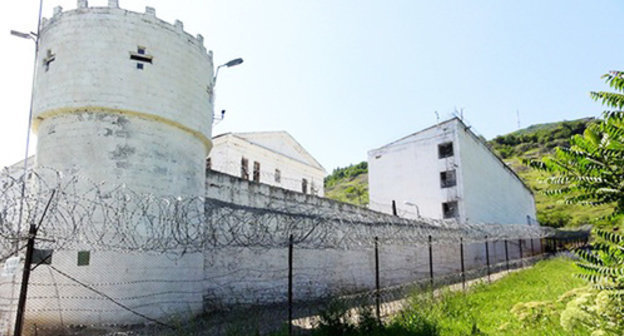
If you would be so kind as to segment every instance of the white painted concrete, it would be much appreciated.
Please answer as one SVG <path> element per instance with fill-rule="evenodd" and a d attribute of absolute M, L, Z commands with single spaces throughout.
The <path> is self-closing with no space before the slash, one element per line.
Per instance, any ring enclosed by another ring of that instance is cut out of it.
<path fill-rule="evenodd" d="M 460 222 L 511 224 L 527 224 L 530 217 L 534 223 L 536 216 L 535 204 L 532 193 L 522 182 L 517 175 L 489 150 L 484 143 L 459 120 L 455 118 L 398 140 L 385 146 L 368 152 L 370 209 L 392 214 L 392 200 L 396 201 L 398 212 L 408 218 L 415 218 L 419 214 L 424 217 L 443 219 L 442 203 L 450 201 L 458 201 Z M 440 172 L 456 170 L 456 186 L 441 188 Z M 438 155 L 438 144 L 453 142 L 454 155 L 440 159 Z"/>
<path fill-rule="evenodd" d="M 214 147 L 210 155 L 210 159 L 213 170 L 241 178 L 241 159 L 246 158 L 248 162 L 248 179 L 253 181 L 254 169 L 254 162 L 258 162 L 260 166 L 260 183 L 265 184 L 303 193 L 302 186 L 303 179 L 307 179 L 307 194 L 323 196 L 324 192 L 323 180 L 326 173 L 323 167 L 300 145 L 287 132 L 253 132 L 249 133 L 231 133 L 223 134 L 213 138 Z M 280 179 L 276 178 L 276 170 L 279 170 Z"/>

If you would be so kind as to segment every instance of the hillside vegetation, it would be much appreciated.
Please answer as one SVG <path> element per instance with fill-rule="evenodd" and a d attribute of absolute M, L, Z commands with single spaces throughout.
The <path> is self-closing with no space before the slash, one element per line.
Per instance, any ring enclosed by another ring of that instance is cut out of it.
<path fill-rule="evenodd" d="M 488 142 L 489 147 L 506 162 L 523 180 L 533 191 L 535 195 L 538 219 L 542 225 L 555 227 L 576 226 L 585 224 L 596 218 L 609 214 L 609 210 L 605 207 L 590 207 L 564 204 L 561 197 L 547 197 L 540 192 L 546 187 L 539 181 L 546 176 L 539 172 L 531 169 L 522 164 L 522 159 L 539 158 L 550 153 L 558 146 L 568 147 L 570 136 L 583 133 L 587 125 L 595 121 L 592 117 L 575 120 L 534 125 L 505 135 L 498 136 Z M 336 168 L 325 180 L 325 195 L 329 198 L 358 205 L 366 205 L 368 201 L 368 175 L 367 162 L 360 163 L 343 168 Z"/>

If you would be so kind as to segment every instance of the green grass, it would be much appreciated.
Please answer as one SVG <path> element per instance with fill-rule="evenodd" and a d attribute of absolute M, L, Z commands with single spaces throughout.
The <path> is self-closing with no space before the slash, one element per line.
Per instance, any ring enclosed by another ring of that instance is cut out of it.
<path fill-rule="evenodd" d="M 341 326 L 321 327 L 310 334 L 317 336 L 346 335 L 356 336 L 362 335 L 383 335 L 406 336 L 435 335 L 447 336 L 466 335 L 541 335 L 568 335 L 559 324 L 558 312 L 564 308 L 564 304 L 556 301 L 561 295 L 575 288 L 583 286 L 584 282 L 572 276 L 577 270 L 571 260 L 566 258 L 558 258 L 540 262 L 530 269 L 513 273 L 491 284 L 482 284 L 471 288 L 467 293 L 457 292 L 446 292 L 434 299 L 427 295 L 420 294 L 412 296 L 410 306 L 384 326 L 375 326 L 370 317 L 364 319 L 365 327 Z M 517 303 L 551 301 L 548 312 L 535 321 L 521 323 L 511 310 Z"/>
<path fill-rule="evenodd" d="M 565 335 L 564 330 L 560 327 L 558 318 L 553 317 L 528 326 L 520 322 L 511 310 L 517 303 L 543 301 L 556 301 L 559 296 L 572 289 L 583 286 L 584 282 L 572 276 L 577 271 L 571 259 L 559 258 L 540 262 L 530 269 L 512 274 L 490 285 L 480 285 L 474 288 L 467 293 L 447 293 L 433 303 L 430 299 L 415 299 L 411 307 L 393 322 L 409 329 L 412 320 L 417 315 L 427 319 L 432 323 L 438 326 L 440 335 L 468 335 L 475 334 L 498 335 Z M 555 309 L 560 310 L 564 308 L 562 304 Z"/>

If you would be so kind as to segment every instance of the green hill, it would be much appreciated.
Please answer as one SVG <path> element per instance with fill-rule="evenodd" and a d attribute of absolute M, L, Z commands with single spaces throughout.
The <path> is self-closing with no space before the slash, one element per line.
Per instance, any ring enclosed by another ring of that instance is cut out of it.
<path fill-rule="evenodd" d="M 555 227 L 574 226 L 585 224 L 594 218 L 600 217 L 610 212 L 607 207 L 597 207 L 591 208 L 578 205 L 570 205 L 564 204 L 561 197 L 547 197 L 540 193 L 546 186 L 540 183 L 540 179 L 546 177 L 542 173 L 529 169 L 520 162 L 525 158 L 539 158 L 553 151 L 556 146 L 568 146 L 570 137 L 576 134 L 581 134 L 589 124 L 593 122 L 594 118 L 584 118 L 576 120 L 534 125 L 505 135 L 498 136 L 487 142 L 490 147 L 498 155 L 531 187 L 535 195 L 538 219 L 543 225 Z M 343 168 L 336 168 L 325 180 L 325 196 L 329 198 L 358 205 L 366 205 L 368 201 L 368 177 L 367 162 L 360 163 Z"/>
<path fill-rule="evenodd" d="M 368 171 L 367 162 L 363 161 L 355 165 L 351 165 L 347 167 L 334 169 L 332 173 L 324 179 L 325 197 L 344 202 L 363 206 L 367 204 L 369 200 L 368 187 Z"/>

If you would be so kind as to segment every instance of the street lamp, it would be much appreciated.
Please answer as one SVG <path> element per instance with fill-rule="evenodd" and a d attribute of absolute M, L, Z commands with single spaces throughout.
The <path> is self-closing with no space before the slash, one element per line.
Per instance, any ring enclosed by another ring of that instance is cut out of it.
<path fill-rule="evenodd" d="M 228 62 L 218 66 L 215 72 L 215 74 L 213 78 L 213 89 L 214 91 L 214 86 L 216 86 L 216 82 L 219 71 L 220 68 L 225 67 L 231 67 L 239 65 L 243 63 L 243 59 L 241 58 L 237 58 L 229 61 Z"/>
<path fill-rule="evenodd" d="M 212 85 L 212 93 L 211 100 L 212 98 L 212 103 L 214 103 L 214 92 L 216 85 L 217 78 L 219 71 L 220 68 L 225 67 L 231 67 L 239 65 L 243 63 L 243 59 L 241 58 L 237 58 L 229 61 L 228 62 L 218 66 L 216 69 L 215 74 L 213 78 Z M 216 121 L 214 124 L 215 126 L 220 120 L 221 122 L 224 118 L 225 110 L 221 110 L 221 117 L 219 118 L 213 116 L 213 123 L 215 119 Z"/>
<path fill-rule="evenodd" d="M 36 35 L 37 37 L 37 34 L 33 32 L 27 33 L 20 32 L 18 31 L 12 30 L 11 29 L 10 34 L 15 36 L 18 37 L 26 39 L 31 39 L 36 42 L 37 42 Z"/>
<path fill-rule="evenodd" d="M 408 206 L 412 206 L 416 208 L 417 213 L 417 217 L 420 218 L 421 218 L 421 217 L 418 205 L 417 205 L 414 203 L 407 201 L 406 202 L 405 200 L 404 205 Z"/>

